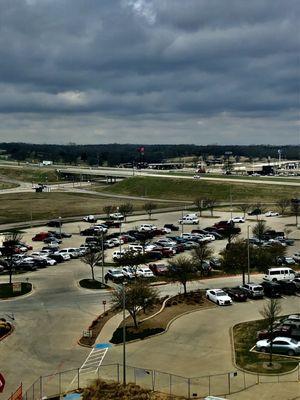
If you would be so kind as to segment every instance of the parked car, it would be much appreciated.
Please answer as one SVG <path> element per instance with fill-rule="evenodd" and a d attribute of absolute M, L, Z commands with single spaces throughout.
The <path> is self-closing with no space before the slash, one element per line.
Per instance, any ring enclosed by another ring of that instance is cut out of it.
<path fill-rule="evenodd" d="M 137 275 L 135 270 L 132 267 L 126 266 L 122 268 L 122 273 L 126 279 L 131 280 L 135 279 Z"/>
<path fill-rule="evenodd" d="M 199 220 L 198 218 L 190 217 L 183 217 L 183 218 L 178 220 L 178 223 L 182 225 L 185 224 L 193 225 L 197 225 L 199 224 Z"/>
<path fill-rule="evenodd" d="M 109 215 L 110 218 L 116 220 L 124 220 L 124 215 L 123 215 L 120 213 L 113 213 Z"/>
<path fill-rule="evenodd" d="M 210 289 L 206 291 L 206 298 L 219 305 L 232 305 L 232 301 L 231 297 L 227 294 L 221 289 Z"/>
<path fill-rule="evenodd" d="M 286 337 L 276 337 L 273 341 L 272 348 L 273 346 L 273 353 L 278 354 L 283 354 L 291 356 L 300 354 L 300 343 L 294 339 Z M 265 339 L 263 340 L 259 340 L 256 344 L 256 349 L 259 351 L 264 352 L 268 352 L 270 351 L 270 347 L 271 339 Z"/>
<path fill-rule="evenodd" d="M 172 231 L 179 231 L 179 227 L 173 224 L 166 224 L 165 223 L 164 228 L 170 229 Z"/>
<path fill-rule="evenodd" d="M 164 276 L 168 275 L 169 270 L 168 269 L 167 265 L 163 264 L 152 263 L 154 264 L 149 264 L 149 268 L 150 268 L 154 275 L 160 276 Z"/>
<path fill-rule="evenodd" d="M 42 241 L 46 244 L 54 243 L 59 244 L 63 243 L 62 242 L 62 240 L 51 235 L 52 236 L 49 236 Z"/>
<path fill-rule="evenodd" d="M 264 294 L 264 291 L 262 286 L 254 283 L 246 283 L 243 285 L 239 287 L 244 290 L 247 294 L 247 296 L 254 299 L 255 298 L 263 298 Z"/>
<path fill-rule="evenodd" d="M 262 213 L 261 209 L 257 208 L 252 210 L 247 214 L 250 216 L 254 216 L 261 215 Z"/>
<path fill-rule="evenodd" d="M 121 270 L 122 269 L 112 268 L 110 269 L 108 269 L 106 276 L 107 278 L 115 283 L 119 283 L 123 282 L 124 278 L 124 276 Z"/>
<path fill-rule="evenodd" d="M 150 251 L 148 252 L 147 252 L 146 256 L 149 261 L 157 261 L 162 259 L 163 257 L 162 253 L 159 251 Z"/>
<path fill-rule="evenodd" d="M 150 268 L 145 266 L 142 266 L 137 268 L 137 272 L 138 276 L 142 277 L 143 278 L 153 278 L 154 276 L 154 275 Z"/>
<path fill-rule="evenodd" d="M 227 222 L 231 223 L 229 222 L 238 223 L 245 223 L 245 218 L 241 216 L 236 216 L 232 218 Z"/>
<path fill-rule="evenodd" d="M 33 241 L 43 241 L 51 235 L 47 232 L 40 232 L 38 233 L 33 237 L 32 238 Z"/>
<path fill-rule="evenodd" d="M 262 288 L 263 286 L 264 293 L 267 297 L 274 298 L 281 297 L 281 287 L 278 283 L 271 281 L 263 281 L 261 284 Z"/>
<path fill-rule="evenodd" d="M 60 227 L 64 224 L 63 223 L 61 219 L 56 219 L 54 220 L 50 220 L 47 224 L 47 226 L 54 227 Z"/>
<path fill-rule="evenodd" d="M 279 213 L 277 212 L 271 211 L 267 211 L 265 214 L 266 217 L 272 217 L 279 216 Z"/>
<path fill-rule="evenodd" d="M 295 252 L 292 257 L 293 257 L 293 258 L 298 265 L 300 262 L 300 252 Z"/>
<path fill-rule="evenodd" d="M 273 331 L 272 336 L 270 331 L 266 329 L 258 331 L 257 334 L 257 338 L 258 340 L 269 339 L 272 337 L 274 338 L 279 336 L 284 337 L 289 337 L 294 339 L 298 341 L 300 340 L 300 329 L 294 328 L 293 325 L 287 324 L 280 324 L 273 329 Z"/>
<path fill-rule="evenodd" d="M 93 215 L 88 215 L 84 217 L 83 216 L 83 220 L 86 222 L 93 223 L 97 222 L 97 218 Z"/>
<path fill-rule="evenodd" d="M 287 295 L 295 295 L 297 291 L 297 288 L 294 282 L 293 281 L 289 281 L 281 280 L 283 281 L 278 281 L 276 282 L 280 285 L 281 291 L 281 293 Z"/>
<path fill-rule="evenodd" d="M 247 301 L 247 295 L 244 290 L 243 290 L 238 287 L 234 287 L 230 288 L 231 287 L 227 287 L 223 288 L 223 291 L 228 294 L 231 299 L 238 302 Z"/>
<path fill-rule="evenodd" d="M 296 264 L 296 262 L 293 257 L 281 256 L 283 257 L 277 257 L 276 261 L 278 265 L 283 265 L 281 266 L 285 265 L 292 266 Z"/>
<path fill-rule="evenodd" d="M 300 277 L 297 277 L 293 279 L 293 283 L 296 285 L 297 291 L 300 291 Z"/>
<path fill-rule="evenodd" d="M 52 236 L 53 236 L 58 239 L 71 238 L 72 236 L 72 234 L 61 231 L 62 232 L 52 231 L 48 231 L 48 233 Z"/>
<path fill-rule="evenodd" d="M 220 269 L 222 265 L 221 261 L 220 259 L 216 257 L 212 257 L 209 261 L 210 265 L 212 269 Z"/>

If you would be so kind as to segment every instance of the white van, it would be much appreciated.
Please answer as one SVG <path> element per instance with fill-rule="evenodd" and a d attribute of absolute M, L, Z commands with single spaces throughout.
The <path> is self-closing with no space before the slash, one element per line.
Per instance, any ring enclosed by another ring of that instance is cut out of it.
<path fill-rule="evenodd" d="M 272 281 L 274 282 L 280 280 L 292 280 L 294 279 L 296 274 L 295 271 L 289 268 L 285 267 L 278 267 L 276 268 L 269 268 L 263 279 L 268 281 Z"/>
<path fill-rule="evenodd" d="M 181 224 L 187 224 L 198 225 L 199 223 L 199 219 L 194 217 L 184 216 L 182 219 L 178 220 L 178 223 Z"/>

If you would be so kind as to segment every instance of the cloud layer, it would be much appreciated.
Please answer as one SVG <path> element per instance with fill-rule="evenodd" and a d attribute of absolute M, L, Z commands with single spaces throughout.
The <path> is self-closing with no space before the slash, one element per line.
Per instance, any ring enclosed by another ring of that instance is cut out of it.
<path fill-rule="evenodd" d="M 129 142 L 150 143 L 247 143 L 296 144 L 300 142 L 299 131 L 299 24 L 300 4 L 298 0 L 254 0 L 248 1 L 230 0 L 1 0 L 0 5 L 0 134 L 2 140 L 59 143 L 74 141 L 80 143 Z"/>

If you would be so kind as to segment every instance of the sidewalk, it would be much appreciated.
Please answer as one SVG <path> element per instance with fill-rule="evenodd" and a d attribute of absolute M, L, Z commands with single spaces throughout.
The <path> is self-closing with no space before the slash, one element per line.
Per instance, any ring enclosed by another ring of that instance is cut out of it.
<path fill-rule="evenodd" d="M 235 394 L 225 396 L 225 398 L 235 400 L 296 400 L 300 399 L 300 382 L 282 382 L 280 383 L 262 383 L 254 386 L 250 388 Z"/>
<path fill-rule="evenodd" d="M 114 332 L 118 327 L 122 321 L 123 320 L 123 316 L 122 312 L 120 312 L 113 317 L 109 319 L 102 329 L 96 341 L 98 343 L 108 343 L 110 339 L 111 339 Z"/>

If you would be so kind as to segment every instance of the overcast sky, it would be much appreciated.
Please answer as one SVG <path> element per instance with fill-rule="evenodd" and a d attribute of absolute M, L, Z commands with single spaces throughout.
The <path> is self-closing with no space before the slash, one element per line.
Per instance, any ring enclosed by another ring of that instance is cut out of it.
<path fill-rule="evenodd" d="M 299 91 L 299 32 L 300 0 L 0 0 L 0 141 L 21 141 L 39 143 L 127 143 L 262 144 L 300 144 Z"/>

